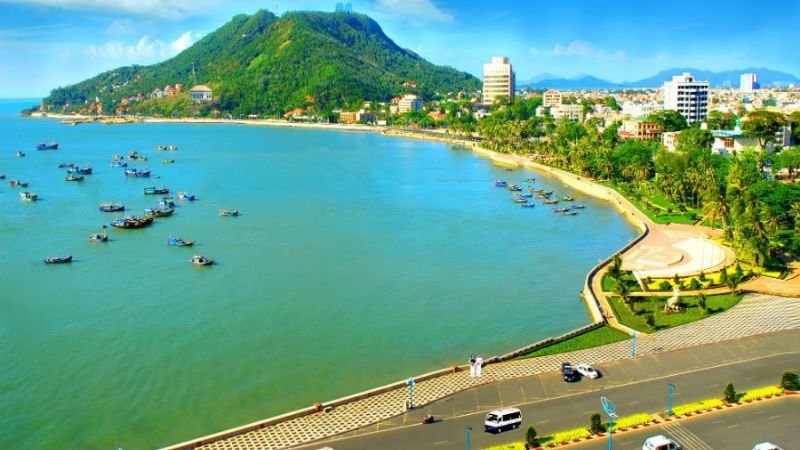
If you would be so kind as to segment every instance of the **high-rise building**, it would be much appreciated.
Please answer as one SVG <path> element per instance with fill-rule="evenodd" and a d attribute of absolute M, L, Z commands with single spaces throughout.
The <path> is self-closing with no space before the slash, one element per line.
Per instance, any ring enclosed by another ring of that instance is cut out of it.
<path fill-rule="evenodd" d="M 759 89 L 760 86 L 758 82 L 758 78 L 757 74 L 753 73 L 745 73 L 740 75 L 740 92 L 752 92 Z"/>
<path fill-rule="evenodd" d="M 544 92 L 543 97 L 543 106 L 548 107 L 554 107 L 561 106 L 562 102 L 562 96 L 559 90 L 551 89 Z"/>
<path fill-rule="evenodd" d="M 664 106 L 665 110 L 675 110 L 685 117 L 689 124 L 702 121 L 707 117 L 708 111 L 708 101 L 709 81 L 697 81 L 690 73 L 686 72 L 681 75 L 673 76 L 672 80 L 665 82 L 663 86 Z"/>
<path fill-rule="evenodd" d="M 484 64 L 483 75 L 483 104 L 487 105 L 491 105 L 497 97 L 506 96 L 509 101 L 513 101 L 515 86 L 515 75 L 507 57 L 499 57 L 495 56 L 489 64 Z"/>

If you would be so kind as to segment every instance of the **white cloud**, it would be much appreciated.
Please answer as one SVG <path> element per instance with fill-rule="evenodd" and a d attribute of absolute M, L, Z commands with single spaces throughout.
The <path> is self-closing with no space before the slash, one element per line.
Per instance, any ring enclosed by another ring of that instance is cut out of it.
<path fill-rule="evenodd" d="M 410 19 L 415 22 L 444 22 L 448 23 L 453 22 L 454 18 L 452 14 L 437 7 L 432 0 L 375 0 L 374 7 L 375 10 L 385 15 Z"/>
<path fill-rule="evenodd" d="M 194 33 L 186 31 L 173 41 L 165 42 L 159 39 L 153 39 L 148 36 L 143 36 L 135 43 L 129 44 L 119 41 L 110 41 L 100 45 L 89 45 L 84 50 L 84 54 L 90 58 L 100 59 L 124 60 L 128 64 L 139 63 L 172 57 L 189 47 L 201 37 L 201 33 Z"/>
<path fill-rule="evenodd" d="M 531 57 L 535 58 L 539 54 L 539 50 L 537 48 L 533 47 L 531 47 L 528 52 Z"/>
<path fill-rule="evenodd" d="M 618 59 L 624 59 L 626 56 L 626 51 L 621 49 L 611 53 L 603 49 L 598 48 L 589 42 L 581 40 L 575 40 L 565 46 L 560 44 L 555 45 L 551 53 L 553 56 L 560 57 L 573 57 L 590 58 L 605 59 L 611 57 Z"/>
<path fill-rule="evenodd" d="M 36 5 L 95 13 L 99 12 L 128 14 L 166 19 L 180 19 L 189 16 L 204 14 L 208 12 L 208 8 L 218 4 L 219 0 L 0 0 L 0 3 L 18 3 L 30 5 Z"/>

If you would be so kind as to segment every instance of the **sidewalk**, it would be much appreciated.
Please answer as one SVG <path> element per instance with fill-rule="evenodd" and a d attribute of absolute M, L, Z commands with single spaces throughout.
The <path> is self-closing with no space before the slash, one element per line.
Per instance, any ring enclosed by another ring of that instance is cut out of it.
<path fill-rule="evenodd" d="M 168 448 L 173 449 L 193 448 L 216 449 L 275 449 L 295 446 L 367 426 L 404 413 L 404 404 L 408 394 L 407 388 L 400 388 L 342 405 L 330 411 L 310 414 L 211 442 L 205 439 L 187 442 Z M 639 356 L 788 329 L 800 329 L 800 299 L 748 294 L 737 306 L 725 312 L 697 322 L 639 337 L 636 351 Z M 470 388 L 488 383 L 557 370 L 563 360 L 572 360 L 595 364 L 631 357 L 631 342 L 623 341 L 604 346 L 558 355 L 511 361 L 485 366 L 482 378 L 472 378 L 464 371 L 418 382 L 414 388 L 415 405 L 421 406 Z"/>

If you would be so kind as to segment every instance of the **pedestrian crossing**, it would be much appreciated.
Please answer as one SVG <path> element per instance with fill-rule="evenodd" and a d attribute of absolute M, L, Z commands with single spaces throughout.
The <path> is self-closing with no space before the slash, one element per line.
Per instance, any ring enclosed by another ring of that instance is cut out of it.
<path fill-rule="evenodd" d="M 670 438 L 671 437 L 678 442 L 683 450 L 715 450 L 706 443 L 698 436 L 679 423 L 668 423 L 662 427 Z"/>

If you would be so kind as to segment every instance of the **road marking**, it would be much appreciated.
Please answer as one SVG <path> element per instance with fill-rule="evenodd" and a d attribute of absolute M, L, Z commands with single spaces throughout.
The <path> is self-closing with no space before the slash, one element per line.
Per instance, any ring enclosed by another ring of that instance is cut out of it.
<path fill-rule="evenodd" d="M 740 426 L 739 424 L 733 424 L 735 425 L 731 425 L 726 428 L 731 429 L 736 428 Z"/>
<path fill-rule="evenodd" d="M 546 419 L 538 421 L 538 423 L 546 423 L 551 422 L 551 419 Z"/>
<path fill-rule="evenodd" d="M 769 419 L 772 420 L 776 419 L 780 417 L 780 415 L 773 415 L 775 416 L 770 416 Z"/>
<path fill-rule="evenodd" d="M 502 410 L 503 406 L 503 402 L 502 393 L 500 388 L 500 384 L 498 384 L 497 388 L 497 392 L 500 404 L 500 407 Z"/>
<path fill-rule="evenodd" d="M 524 388 L 521 384 L 520 386 L 520 389 L 522 396 L 524 402 L 527 402 L 527 400 Z"/>
<path fill-rule="evenodd" d="M 717 421 L 713 421 L 712 424 L 717 424 L 723 422 L 723 420 L 715 420 Z"/>
<path fill-rule="evenodd" d="M 694 450 L 713 450 L 713 448 L 711 447 L 696 435 L 679 423 L 673 423 L 665 424 L 663 428 L 668 431 L 671 435 L 675 436 L 676 440 L 686 448 Z"/>
<path fill-rule="evenodd" d="M 640 402 L 642 401 L 636 400 L 628 403 L 630 405 L 634 405 L 642 403 Z"/>
<path fill-rule="evenodd" d="M 433 443 L 433 445 L 441 445 L 446 444 L 450 441 L 440 441 Z"/>

